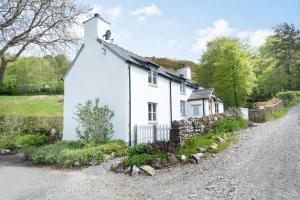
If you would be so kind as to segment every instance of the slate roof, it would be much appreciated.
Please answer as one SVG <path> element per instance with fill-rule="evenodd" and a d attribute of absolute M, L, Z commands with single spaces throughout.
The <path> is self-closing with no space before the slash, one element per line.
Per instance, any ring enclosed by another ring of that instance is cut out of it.
<path fill-rule="evenodd" d="M 214 95 L 214 89 L 212 88 L 209 88 L 205 89 L 200 89 L 193 91 L 191 95 L 188 99 L 188 101 L 203 99 L 207 99 L 212 98 L 210 97 L 217 98 Z"/>
<path fill-rule="evenodd" d="M 108 48 L 113 52 L 128 62 L 136 65 L 145 69 L 149 69 L 149 71 L 151 67 L 153 67 L 157 68 L 158 74 L 167 78 L 171 79 L 175 81 L 180 82 L 184 79 L 173 72 L 145 58 L 125 49 L 115 44 L 104 42 L 104 46 Z M 188 80 L 185 80 L 186 84 L 191 87 L 196 89 L 200 87 Z M 99 39 L 98 38 L 98 42 L 102 44 L 103 40 Z"/>

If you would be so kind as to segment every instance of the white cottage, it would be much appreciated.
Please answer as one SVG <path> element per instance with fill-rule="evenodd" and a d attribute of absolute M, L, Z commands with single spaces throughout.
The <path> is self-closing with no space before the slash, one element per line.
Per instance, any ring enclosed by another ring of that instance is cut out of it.
<path fill-rule="evenodd" d="M 64 117 L 63 140 L 76 140 L 77 138 L 75 130 L 78 125 L 74 118 L 75 107 L 79 103 L 84 103 L 89 99 L 93 100 L 99 96 L 101 105 L 108 105 L 110 109 L 114 111 L 115 115 L 112 120 L 114 127 L 114 132 L 113 137 L 116 139 L 122 139 L 130 145 L 133 139 L 133 130 L 135 125 L 164 124 L 169 124 L 174 120 L 184 119 L 190 117 L 200 117 L 218 112 L 223 112 L 223 102 L 213 95 L 213 89 L 204 89 L 191 82 L 191 69 L 187 66 L 178 69 L 175 73 L 146 59 L 118 46 L 104 36 L 110 28 L 110 23 L 103 19 L 99 14 L 95 14 L 95 16 L 84 23 L 84 42 L 67 72 L 64 77 Z"/>

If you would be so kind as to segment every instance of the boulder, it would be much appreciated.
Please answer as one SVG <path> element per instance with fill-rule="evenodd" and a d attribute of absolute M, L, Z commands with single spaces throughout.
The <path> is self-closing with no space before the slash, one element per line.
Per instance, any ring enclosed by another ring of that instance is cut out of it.
<path fill-rule="evenodd" d="M 139 173 L 140 169 L 136 166 L 135 165 L 132 167 L 131 174 L 129 174 L 133 177 L 135 177 L 139 175 Z"/>
<path fill-rule="evenodd" d="M 155 173 L 155 169 L 148 165 L 145 165 L 138 167 L 149 175 L 153 176 Z"/>
<path fill-rule="evenodd" d="M 98 164 L 96 160 L 92 160 L 90 163 L 91 166 L 94 166 Z"/>
<path fill-rule="evenodd" d="M 204 154 L 202 153 L 195 153 L 197 154 L 193 154 L 191 155 L 192 159 L 194 159 L 198 165 L 198 162 L 199 164 L 200 159 L 204 157 Z"/>
<path fill-rule="evenodd" d="M 1 155 L 5 155 L 10 153 L 12 151 L 8 149 L 4 149 L 2 150 L 1 151 Z"/>
<path fill-rule="evenodd" d="M 197 164 L 195 160 L 191 158 L 187 160 L 192 164 Z"/>
<path fill-rule="evenodd" d="M 112 156 L 110 155 L 104 154 L 104 159 L 105 161 L 108 160 L 112 159 Z"/>
<path fill-rule="evenodd" d="M 187 157 L 185 155 L 181 155 L 180 159 L 181 159 L 182 162 L 186 162 L 187 161 Z"/>
<path fill-rule="evenodd" d="M 197 149 L 199 153 L 203 153 L 207 151 L 207 148 L 203 147 L 198 147 Z"/>
<path fill-rule="evenodd" d="M 121 163 L 119 162 L 114 162 L 113 164 L 112 162 L 110 169 L 111 171 L 115 171 Z"/>
<path fill-rule="evenodd" d="M 224 143 L 225 141 L 223 138 L 218 136 L 217 138 L 216 136 L 216 140 L 220 143 Z"/>
<path fill-rule="evenodd" d="M 168 166 L 172 165 L 176 165 L 177 163 L 177 159 L 175 155 L 171 153 L 167 153 L 167 158 L 166 156 L 167 161 L 167 165 L 170 165 Z"/>
<path fill-rule="evenodd" d="M 124 174 L 131 174 L 132 169 L 130 168 L 132 167 L 127 167 L 124 172 Z"/>
<path fill-rule="evenodd" d="M 153 158 L 150 163 L 151 166 L 156 169 L 161 169 L 162 167 L 161 162 L 159 158 Z"/>
<path fill-rule="evenodd" d="M 118 167 L 113 171 L 116 173 L 124 173 L 125 172 L 125 168 L 124 168 L 123 164 L 119 164 Z"/>
<path fill-rule="evenodd" d="M 79 161 L 75 161 L 74 166 L 76 167 L 80 167 L 80 162 Z"/>

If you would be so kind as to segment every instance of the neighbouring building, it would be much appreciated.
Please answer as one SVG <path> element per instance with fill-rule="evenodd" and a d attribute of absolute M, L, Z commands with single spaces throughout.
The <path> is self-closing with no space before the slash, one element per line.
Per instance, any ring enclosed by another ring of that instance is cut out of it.
<path fill-rule="evenodd" d="M 110 109 L 114 111 L 114 116 L 112 120 L 114 127 L 114 139 L 123 139 L 130 145 L 133 139 L 132 133 L 135 125 L 164 124 L 170 124 L 174 120 L 185 119 L 191 117 L 200 117 L 216 113 L 223 113 L 223 102 L 215 96 L 212 89 L 205 89 L 193 83 L 191 79 L 191 69 L 187 66 L 182 67 L 173 72 L 146 59 L 116 45 L 109 39 L 110 31 L 110 23 L 103 19 L 99 14 L 95 14 L 95 16 L 84 23 L 84 42 L 67 72 L 64 77 L 64 117 L 63 140 L 76 140 L 77 136 L 75 130 L 78 125 L 74 119 L 75 107 L 80 103 L 85 103 L 88 99 L 93 100 L 99 96 L 101 105 L 108 105 Z"/>

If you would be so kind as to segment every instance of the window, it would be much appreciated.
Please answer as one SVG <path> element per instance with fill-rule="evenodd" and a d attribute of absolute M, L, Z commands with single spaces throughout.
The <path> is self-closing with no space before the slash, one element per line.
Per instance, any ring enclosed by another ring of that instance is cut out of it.
<path fill-rule="evenodd" d="M 148 120 L 151 121 L 156 121 L 157 119 L 157 105 L 158 104 L 154 103 L 149 102 L 148 105 Z"/>
<path fill-rule="evenodd" d="M 153 69 L 151 69 L 148 73 L 148 83 L 150 84 L 157 85 L 157 71 Z"/>
<path fill-rule="evenodd" d="M 200 116 L 200 106 L 202 105 L 196 105 L 192 106 L 193 108 L 193 116 Z"/>
<path fill-rule="evenodd" d="M 181 94 L 185 94 L 186 93 L 185 82 L 182 82 L 180 85 L 180 90 Z"/>
<path fill-rule="evenodd" d="M 180 106 L 181 116 L 186 116 L 186 102 L 184 101 L 180 101 Z"/>
<path fill-rule="evenodd" d="M 218 103 L 215 103 L 215 113 L 219 113 L 219 108 Z"/>

